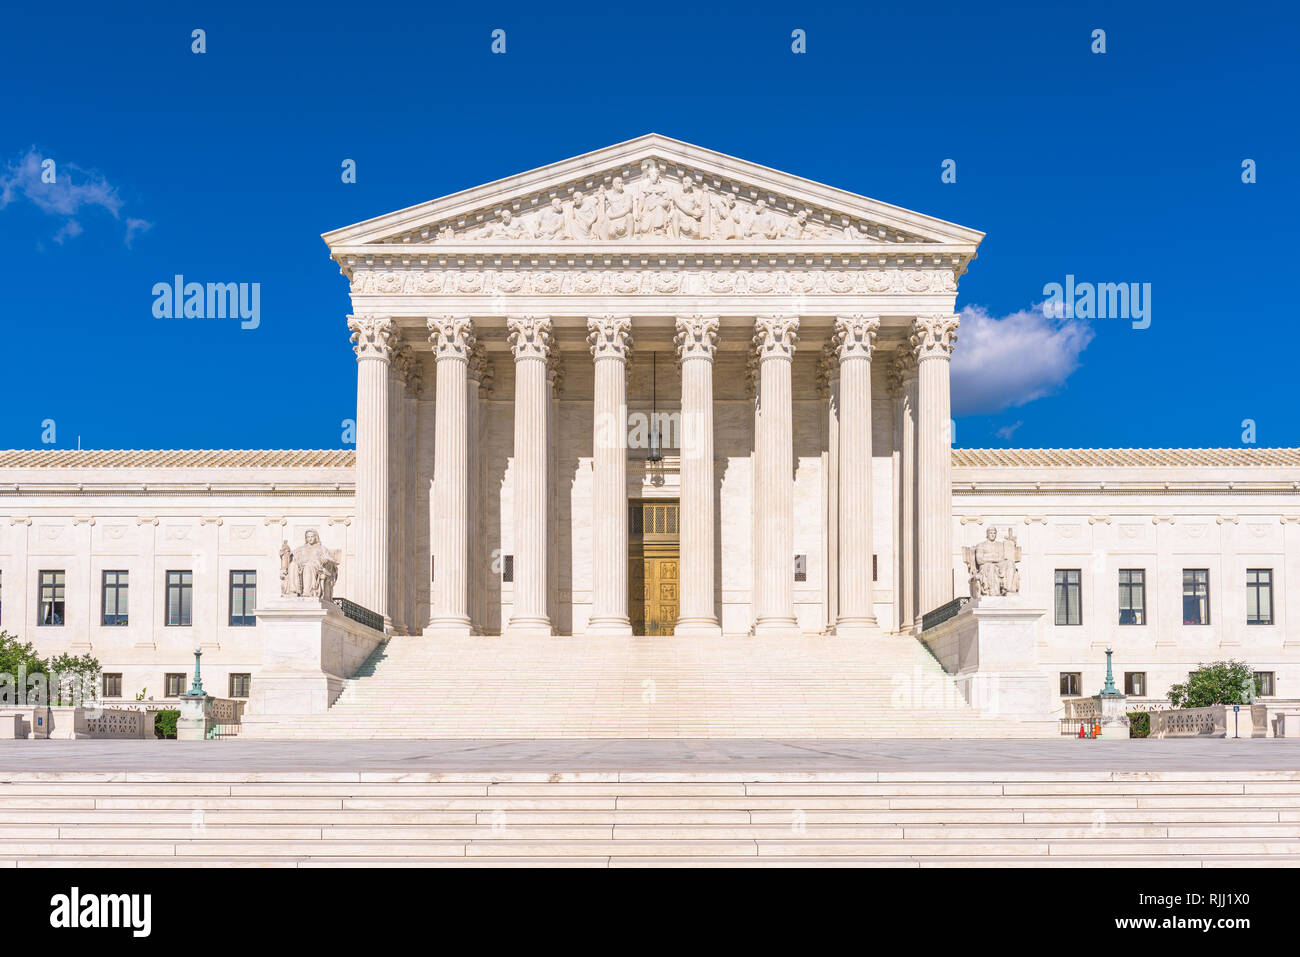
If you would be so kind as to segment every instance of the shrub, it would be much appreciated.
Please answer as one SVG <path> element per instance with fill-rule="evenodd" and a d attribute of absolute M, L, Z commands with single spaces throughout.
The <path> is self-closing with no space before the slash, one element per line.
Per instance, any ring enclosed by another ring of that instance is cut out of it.
<path fill-rule="evenodd" d="M 1194 671 L 1190 672 L 1186 683 L 1173 685 L 1168 692 L 1172 707 L 1178 709 L 1199 708 L 1222 704 L 1252 704 L 1257 692 L 1255 678 L 1251 666 L 1241 661 L 1221 661 L 1208 664 L 1202 664 Z"/>
<path fill-rule="evenodd" d="M 174 709 L 166 709 L 155 712 L 155 737 L 165 739 L 177 739 L 177 722 L 181 711 Z"/>
<path fill-rule="evenodd" d="M 1130 738 L 1145 738 L 1149 736 L 1150 732 L 1150 714 L 1147 712 L 1129 712 L 1128 716 L 1130 720 Z"/>

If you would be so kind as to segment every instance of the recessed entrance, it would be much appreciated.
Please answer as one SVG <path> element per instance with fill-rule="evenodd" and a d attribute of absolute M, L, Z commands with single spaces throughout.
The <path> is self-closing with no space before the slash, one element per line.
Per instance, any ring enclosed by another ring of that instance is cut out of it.
<path fill-rule="evenodd" d="M 629 506 L 629 615 L 634 635 L 672 635 L 679 612 L 679 542 L 679 502 L 675 500 L 633 501 Z"/>

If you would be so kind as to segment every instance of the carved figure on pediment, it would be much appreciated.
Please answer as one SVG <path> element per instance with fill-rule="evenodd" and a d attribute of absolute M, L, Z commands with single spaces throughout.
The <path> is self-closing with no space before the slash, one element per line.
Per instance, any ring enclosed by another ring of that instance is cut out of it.
<path fill-rule="evenodd" d="M 747 238 L 757 238 L 774 239 L 779 238 L 783 230 L 780 222 L 775 213 L 768 208 L 765 200 L 759 199 L 756 204 L 754 214 L 747 226 L 745 234 Z"/>
<path fill-rule="evenodd" d="M 1016 564 L 1022 558 L 1022 551 L 1013 533 L 1009 530 L 1006 538 L 1002 542 L 997 541 L 997 528 L 988 528 L 986 540 L 974 546 L 963 547 L 963 557 L 970 573 L 970 589 L 972 597 L 1010 595 L 1019 593 L 1019 574 Z"/>
<path fill-rule="evenodd" d="M 550 205 L 542 209 L 539 215 L 536 231 L 537 239 L 559 239 L 570 238 L 565 235 L 566 229 L 565 213 L 561 199 L 556 197 L 551 200 Z"/>
<path fill-rule="evenodd" d="M 576 189 L 573 195 L 569 218 L 569 233 L 572 239 L 583 240 L 596 238 L 600 204 L 595 196 L 588 196 Z"/>
<path fill-rule="evenodd" d="M 298 548 L 291 551 L 287 542 L 283 542 L 280 550 L 281 570 L 281 594 L 285 596 L 311 597 L 332 601 L 334 586 L 337 580 L 341 552 L 324 547 L 315 529 L 308 529 L 305 534 L 305 543 Z"/>
<path fill-rule="evenodd" d="M 730 240 L 741 238 L 742 233 L 741 226 L 737 213 L 735 197 L 729 193 L 720 193 L 713 198 L 711 204 L 711 237 L 715 239 Z"/>
<path fill-rule="evenodd" d="M 661 236 L 667 234 L 673 203 L 667 184 L 660 177 L 658 165 L 652 160 L 646 159 L 642 165 L 643 174 L 636 209 L 636 234 L 640 236 Z"/>
<path fill-rule="evenodd" d="M 612 181 L 609 191 L 601 190 L 601 198 L 604 208 L 604 217 L 601 223 L 600 237 L 605 240 L 630 238 L 633 230 L 633 197 L 625 188 L 621 177 L 615 176 Z"/>
<path fill-rule="evenodd" d="M 818 223 L 809 220 L 809 210 L 800 210 L 786 228 L 786 236 L 790 238 L 805 239 L 827 238 L 831 233 Z"/>
<path fill-rule="evenodd" d="M 494 222 L 488 224 L 481 233 L 482 237 L 488 239 L 518 239 L 533 238 L 523 222 L 515 219 L 512 210 L 503 207 L 499 214 L 499 218 Z"/>
<path fill-rule="evenodd" d="M 704 219 L 707 209 L 705 197 L 702 190 L 697 189 L 692 178 L 688 174 L 683 177 L 681 186 L 673 200 L 674 205 L 671 226 L 671 234 L 673 238 L 701 239 L 705 237 L 705 224 Z"/>

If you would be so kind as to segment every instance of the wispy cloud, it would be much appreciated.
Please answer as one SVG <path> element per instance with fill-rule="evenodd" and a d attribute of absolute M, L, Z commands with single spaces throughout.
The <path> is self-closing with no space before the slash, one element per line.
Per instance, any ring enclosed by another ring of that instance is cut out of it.
<path fill-rule="evenodd" d="M 0 210 L 25 200 L 47 215 L 61 219 L 62 223 L 52 237 L 60 245 L 86 231 L 82 219 L 98 210 L 107 213 L 120 223 L 125 202 L 118 189 L 97 172 L 87 170 L 71 162 L 60 162 L 55 158 L 41 155 L 34 147 L 0 169 Z M 126 221 L 125 242 L 129 247 L 137 234 L 150 228 L 152 224 L 137 217 L 128 217 Z"/>
<path fill-rule="evenodd" d="M 995 435 L 1004 441 L 1010 441 L 1015 432 L 1024 424 L 1023 420 L 1019 420 L 1012 424 L 1000 427 L 995 431 Z"/>
<path fill-rule="evenodd" d="M 987 414 L 1022 405 L 1058 389 L 1078 366 L 1080 355 L 1095 335 L 1088 322 L 1050 318 L 1037 306 L 1001 317 L 991 316 L 983 307 L 971 306 L 962 309 L 959 344 L 953 353 L 951 375 L 953 413 L 957 415 Z"/>

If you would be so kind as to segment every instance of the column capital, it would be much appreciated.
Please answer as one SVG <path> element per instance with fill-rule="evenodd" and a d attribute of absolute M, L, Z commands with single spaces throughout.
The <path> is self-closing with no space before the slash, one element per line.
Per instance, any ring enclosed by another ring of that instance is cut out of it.
<path fill-rule="evenodd" d="M 492 390 L 492 385 L 495 375 L 494 367 L 483 345 L 476 340 L 469 350 L 468 367 L 468 376 L 470 380 L 478 383 L 481 390 L 486 393 L 490 394 Z"/>
<path fill-rule="evenodd" d="M 890 395 L 895 398 L 901 395 L 909 381 L 915 379 L 917 375 L 917 365 L 915 357 L 910 348 L 898 348 L 893 354 L 892 359 L 887 366 L 887 389 Z"/>
<path fill-rule="evenodd" d="M 471 319 L 468 315 L 442 315 L 428 317 L 427 324 L 429 339 L 433 346 L 436 361 L 451 360 L 468 362 L 470 354 L 476 342 Z"/>
<path fill-rule="evenodd" d="M 875 348 L 880 321 L 878 317 L 859 314 L 844 316 L 837 316 L 834 325 L 834 333 L 832 341 L 841 362 L 859 358 L 871 359 Z"/>
<path fill-rule="evenodd" d="M 676 317 L 674 342 L 679 362 L 687 359 L 702 358 L 713 361 L 718 339 L 719 321 L 718 316 L 691 315 Z"/>
<path fill-rule="evenodd" d="M 816 379 L 818 393 L 823 397 L 829 397 L 832 385 L 839 377 L 839 356 L 834 341 L 823 345 L 818 356 Z"/>
<path fill-rule="evenodd" d="M 350 340 L 358 360 L 365 358 L 375 358 L 388 362 L 391 358 L 393 347 L 397 338 L 393 320 L 388 316 L 365 315 L 349 315 L 347 324 L 351 334 Z"/>
<path fill-rule="evenodd" d="M 507 317 L 508 339 L 516 361 L 528 359 L 547 359 L 552 349 L 552 322 L 548 316 L 528 315 L 518 315 Z"/>
<path fill-rule="evenodd" d="M 789 360 L 793 358 L 798 337 L 799 319 L 793 316 L 778 315 L 756 317 L 753 342 L 757 350 L 760 362 L 776 358 Z"/>
<path fill-rule="evenodd" d="M 605 315 L 589 317 L 587 323 L 589 334 L 587 340 L 590 346 L 593 359 L 612 358 L 626 361 L 633 344 L 631 333 L 631 319 L 627 316 Z"/>
<path fill-rule="evenodd" d="M 552 342 L 551 349 L 546 360 L 546 378 L 555 396 L 563 393 L 563 385 L 566 372 L 563 355 L 556 344 Z"/>
<path fill-rule="evenodd" d="M 404 370 L 404 375 L 407 392 L 417 398 L 423 394 L 423 378 L 424 364 L 419 353 L 409 347 L 406 353 L 406 366 Z"/>
<path fill-rule="evenodd" d="M 911 346 L 918 361 L 932 358 L 949 359 L 957 341 L 957 330 L 959 326 L 959 317 L 951 314 L 937 314 L 915 317 L 911 327 L 910 340 Z"/>
<path fill-rule="evenodd" d="M 413 352 L 410 346 L 397 335 L 393 341 L 390 351 L 390 368 L 392 373 L 404 386 L 408 384 L 411 374 L 411 368 L 413 364 Z"/>

